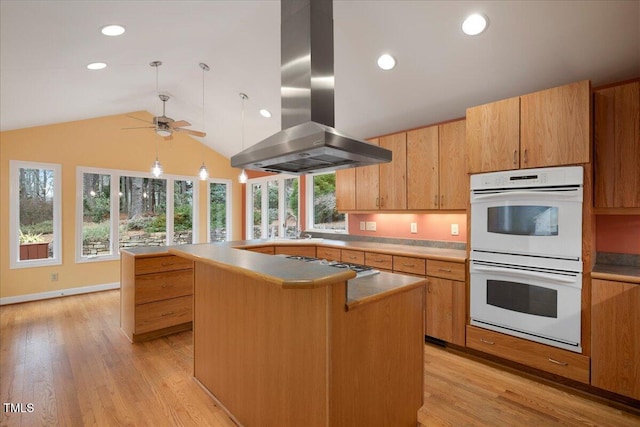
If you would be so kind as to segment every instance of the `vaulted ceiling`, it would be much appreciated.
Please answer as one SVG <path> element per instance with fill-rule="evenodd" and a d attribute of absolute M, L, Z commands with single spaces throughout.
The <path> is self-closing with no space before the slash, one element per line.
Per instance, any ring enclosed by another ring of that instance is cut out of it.
<path fill-rule="evenodd" d="M 191 128 L 208 132 L 202 141 L 228 158 L 241 150 L 241 91 L 250 97 L 245 103 L 245 148 L 280 130 L 280 1 L 51 1 L 1 1 L 0 15 L 0 130 L 9 130 L 101 116 L 146 111 L 158 116 L 163 110 L 156 93 L 156 70 L 148 64 L 159 59 L 164 64 L 158 68 L 158 89 L 172 96 L 167 105 L 167 116 L 192 123 Z M 575 1 L 368 1 L 334 0 L 335 90 L 336 128 L 358 137 L 369 137 L 464 116 L 467 107 L 589 78 L 595 86 L 640 76 L 640 0 Z M 464 36 L 460 28 L 462 19 L 476 11 L 489 17 L 489 28 L 477 37 Z M 386 52 L 398 59 L 393 71 L 383 71 L 376 66 L 377 56 Z M 127 32 L 118 38 L 101 35 L 100 27 L 114 23 L 123 25 Z M 104 70 L 88 71 L 86 65 L 97 60 L 109 64 Z M 274 115 L 268 120 L 257 113 L 263 107 Z M 202 73 L 200 62 L 210 65 L 210 72 Z M 131 118 L 131 127 L 141 124 Z M 148 129 L 125 132 L 152 132 Z"/>

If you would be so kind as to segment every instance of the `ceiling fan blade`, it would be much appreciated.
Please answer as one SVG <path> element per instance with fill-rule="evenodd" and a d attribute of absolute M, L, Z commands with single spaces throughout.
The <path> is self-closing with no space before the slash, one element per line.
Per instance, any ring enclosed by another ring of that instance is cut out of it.
<path fill-rule="evenodd" d="M 121 130 L 139 129 L 155 129 L 155 126 L 144 126 L 142 127 L 135 127 L 121 128 Z"/>
<path fill-rule="evenodd" d="M 132 118 L 138 120 L 142 121 L 146 123 L 153 124 L 153 122 L 150 122 L 144 119 L 139 118 L 134 116 L 127 115 L 126 117 Z"/>
<path fill-rule="evenodd" d="M 205 137 L 206 135 L 206 133 L 204 132 L 193 130 L 181 128 L 174 128 L 173 130 L 177 132 L 186 133 L 190 135 L 201 137 Z"/>
<path fill-rule="evenodd" d="M 175 128 L 188 126 L 192 125 L 189 122 L 182 120 L 178 121 L 174 121 L 167 124 L 172 128 Z"/>

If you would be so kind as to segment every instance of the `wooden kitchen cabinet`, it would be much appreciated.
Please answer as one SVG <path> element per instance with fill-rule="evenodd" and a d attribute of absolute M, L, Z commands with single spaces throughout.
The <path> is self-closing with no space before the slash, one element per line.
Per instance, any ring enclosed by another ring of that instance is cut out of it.
<path fill-rule="evenodd" d="M 407 209 L 432 209 L 459 210 L 466 209 L 469 197 L 469 178 L 466 172 L 465 143 L 465 119 L 444 124 L 418 129 L 407 133 Z"/>
<path fill-rule="evenodd" d="M 363 265 L 365 264 L 365 255 L 364 251 L 341 249 L 341 256 L 340 261 L 344 262 Z"/>
<path fill-rule="evenodd" d="M 594 93 L 594 106 L 595 196 L 595 208 L 640 208 L 640 80 L 633 82 L 597 90 Z"/>
<path fill-rule="evenodd" d="M 406 140 L 407 134 L 403 132 L 379 138 L 379 145 L 393 152 L 393 158 L 391 162 L 383 163 L 379 164 L 379 208 L 382 210 L 407 210 L 407 187 L 406 183 L 407 167 L 407 149 Z"/>
<path fill-rule="evenodd" d="M 341 169 L 336 171 L 336 209 L 340 212 L 356 210 L 356 168 L 350 168 L 348 169 Z"/>
<path fill-rule="evenodd" d="M 591 385 L 619 394 L 640 400 L 640 284 L 596 279 L 592 279 L 591 338 Z"/>
<path fill-rule="evenodd" d="M 378 210 L 380 205 L 379 200 L 379 165 L 370 165 L 372 166 L 367 166 L 355 168 L 356 172 L 356 210 Z M 379 139 L 372 139 L 367 141 L 375 145 L 379 145 Z"/>
<path fill-rule="evenodd" d="M 299 246 L 286 244 L 288 245 L 275 246 L 275 255 L 283 254 L 281 255 L 297 256 L 316 257 L 316 247 L 312 245 L 301 245 Z"/>
<path fill-rule="evenodd" d="M 318 246 L 316 249 L 316 256 L 320 259 L 324 259 L 330 261 L 341 261 L 341 250 L 337 248 Z"/>
<path fill-rule="evenodd" d="M 466 155 L 468 173 L 474 173 L 586 163 L 590 162 L 590 143 L 591 121 L 590 80 L 586 80 L 570 84 L 467 109 Z"/>
<path fill-rule="evenodd" d="M 462 346 L 465 345 L 466 308 L 466 271 L 464 263 L 457 263 L 434 260 L 427 260 L 427 288 L 425 298 L 425 335 Z"/>
<path fill-rule="evenodd" d="M 365 252 L 365 260 L 364 264 L 381 270 L 392 271 L 393 267 L 393 259 L 392 255 L 372 252 Z"/>
<path fill-rule="evenodd" d="M 274 246 L 261 246 L 259 247 L 255 247 L 247 248 L 247 250 L 254 252 L 266 254 L 270 255 L 274 255 L 275 254 L 275 250 Z"/>
<path fill-rule="evenodd" d="M 193 281 L 193 262 L 189 260 L 152 248 L 142 248 L 121 251 L 121 328 L 131 342 L 137 342 L 155 338 L 173 333 L 191 329 L 192 325 Z"/>

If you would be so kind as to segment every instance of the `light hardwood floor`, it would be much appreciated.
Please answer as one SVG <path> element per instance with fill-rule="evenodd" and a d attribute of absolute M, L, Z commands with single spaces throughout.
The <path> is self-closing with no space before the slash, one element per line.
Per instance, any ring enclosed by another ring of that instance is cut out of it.
<path fill-rule="evenodd" d="M 4 403 L 33 403 L 33 412 L 13 413 L 5 411 L 4 404 L 0 416 L 0 426 L 119 426 L 203 426 L 226 427 L 235 426 L 192 379 L 192 333 L 185 332 L 148 342 L 131 345 L 119 329 L 119 290 L 0 307 L 0 400 Z M 640 416 L 625 412 L 594 400 L 504 371 L 428 344 L 425 348 L 425 405 L 418 418 L 425 426 L 640 426 Z"/>

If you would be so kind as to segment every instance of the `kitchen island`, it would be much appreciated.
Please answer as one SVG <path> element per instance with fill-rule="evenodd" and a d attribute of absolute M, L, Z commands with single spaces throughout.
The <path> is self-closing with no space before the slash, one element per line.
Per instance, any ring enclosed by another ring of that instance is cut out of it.
<path fill-rule="evenodd" d="M 356 279 L 353 271 L 337 271 L 331 267 L 237 249 L 232 242 L 223 245 L 207 244 L 170 247 L 169 252 L 194 261 L 194 376 L 238 424 L 248 426 L 390 426 L 415 426 L 423 398 L 423 330 L 424 278 L 381 272 L 375 275 Z"/>

